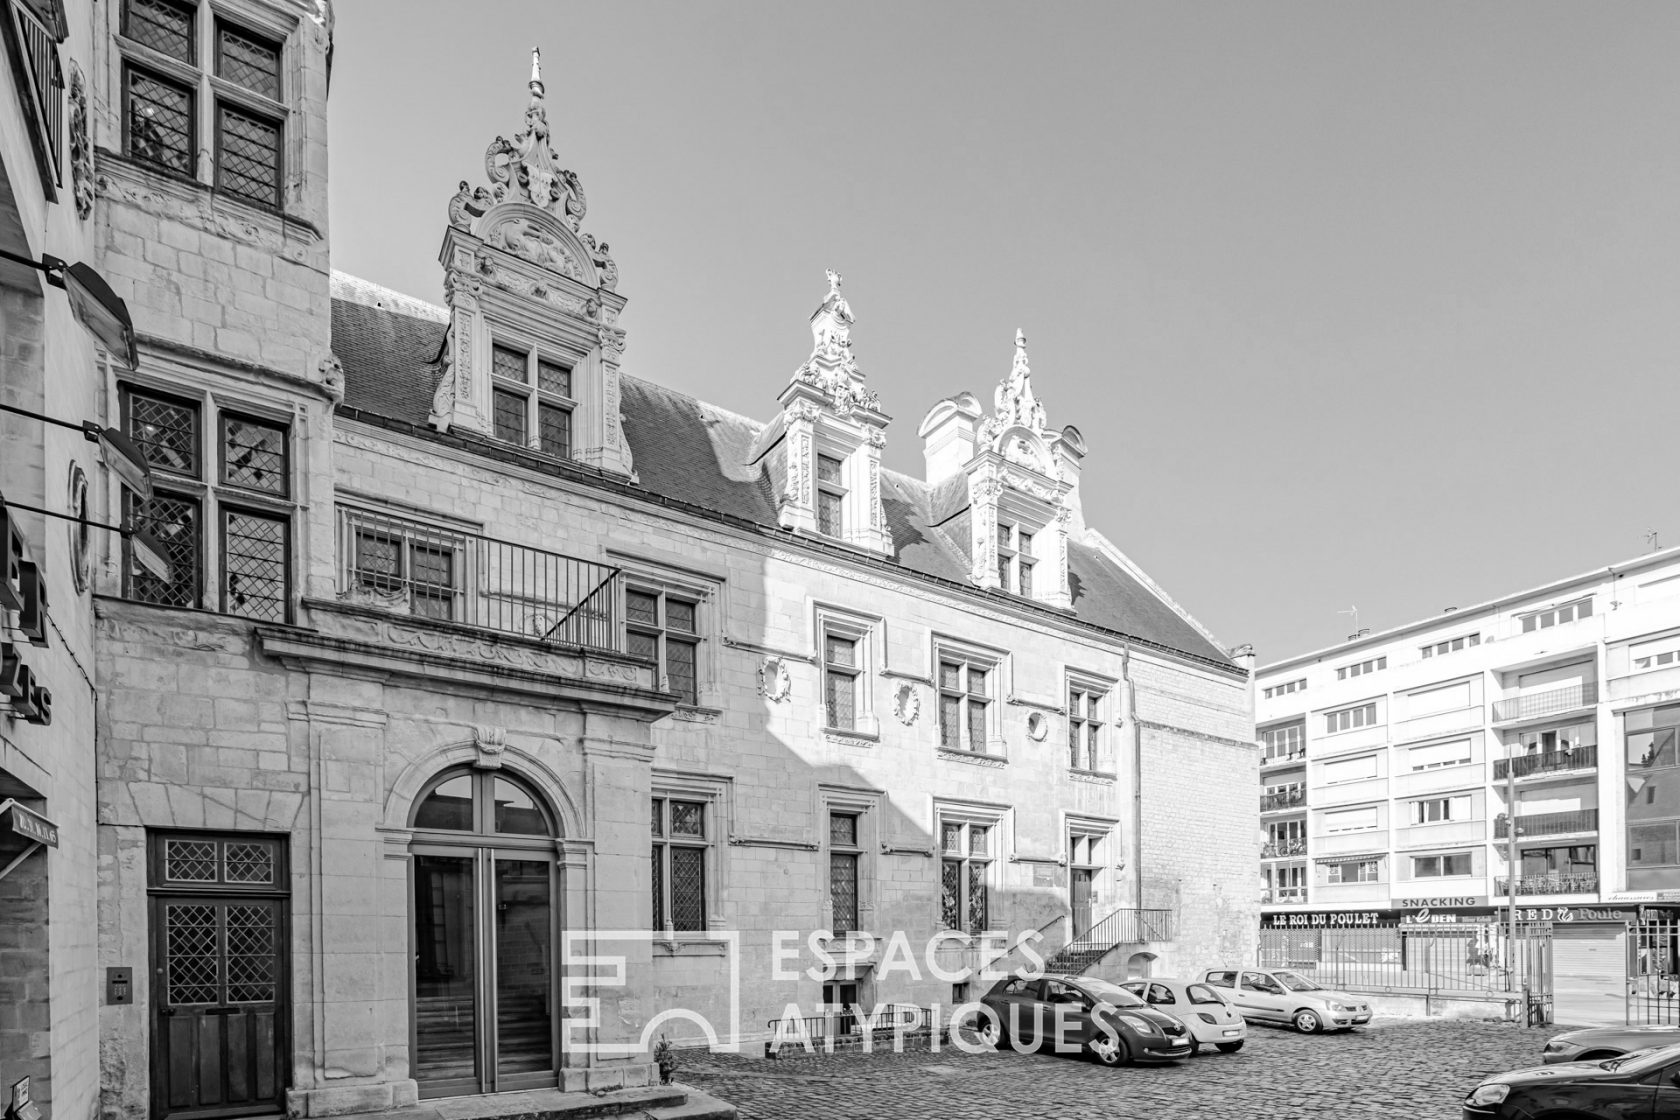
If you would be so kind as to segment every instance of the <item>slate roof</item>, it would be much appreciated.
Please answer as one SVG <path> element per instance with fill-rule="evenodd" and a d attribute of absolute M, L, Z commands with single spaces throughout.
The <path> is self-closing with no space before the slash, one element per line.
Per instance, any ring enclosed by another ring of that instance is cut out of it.
<path fill-rule="evenodd" d="M 638 489 L 741 521 L 778 529 L 776 482 L 786 469 L 782 441 L 759 447 L 761 438 L 774 439 L 763 424 L 636 377 L 621 379 L 622 430 L 633 454 Z M 443 311 L 341 274 L 334 274 L 333 349 L 345 369 L 345 407 L 424 430 L 441 369 L 439 359 L 447 325 Z M 1069 570 L 1074 615 L 1089 625 L 1230 667 L 1231 658 L 1167 601 L 1093 545 L 1069 539 Z M 897 472 L 883 471 L 881 500 L 896 554 L 892 562 L 913 571 L 965 586 L 969 568 L 967 491 L 959 477 L 934 486 Z"/>

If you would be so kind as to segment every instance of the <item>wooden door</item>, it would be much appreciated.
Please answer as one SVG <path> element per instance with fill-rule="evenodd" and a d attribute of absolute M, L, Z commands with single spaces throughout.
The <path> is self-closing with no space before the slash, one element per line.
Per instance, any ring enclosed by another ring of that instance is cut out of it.
<path fill-rule="evenodd" d="M 286 964 L 287 900 L 274 889 L 284 885 L 283 843 L 274 839 L 191 835 L 157 839 L 154 886 L 150 927 L 151 957 L 152 1095 L 154 1120 L 195 1117 L 247 1116 L 284 1111 L 290 1014 Z"/>
<path fill-rule="evenodd" d="M 1095 875 L 1095 869 L 1075 867 L 1071 870 L 1070 881 L 1073 936 L 1077 937 L 1091 929 L 1092 921 L 1091 904 L 1092 886 Z"/>

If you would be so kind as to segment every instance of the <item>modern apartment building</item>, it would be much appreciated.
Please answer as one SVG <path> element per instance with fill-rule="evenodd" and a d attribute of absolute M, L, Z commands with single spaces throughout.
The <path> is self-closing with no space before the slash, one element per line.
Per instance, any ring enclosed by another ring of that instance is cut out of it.
<path fill-rule="evenodd" d="M 1670 549 L 1374 634 L 1268 665 L 1257 673 L 1257 733 L 1263 746 L 1260 789 L 1263 921 L 1268 924 L 1312 924 L 1393 919 L 1440 922 L 1492 916 L 1507 901 L 1511 876 L 1520 908 L 1562 922 L 1621 921 L 1638 907 L 1680 903 L 1680 549 Z M 1516 829 L 1516 861 L 1507 859 L 1512 823 Z"/>

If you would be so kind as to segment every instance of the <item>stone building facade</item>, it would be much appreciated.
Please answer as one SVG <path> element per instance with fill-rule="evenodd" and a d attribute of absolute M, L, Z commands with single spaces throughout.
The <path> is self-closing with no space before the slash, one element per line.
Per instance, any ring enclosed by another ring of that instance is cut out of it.
<path fill-rule="evenodd" d="M 652 1040 L 730 1045 L 761 1040 L 790 1003 L 943 1004 L 982 994 L 959 970 L 1007 955 L 1010 937 L 1039 932 L 1047 956 L 1079 934 L 1103 950 L 1097 971 L 1188 970 L 1252 954 L 1256 753 L 1247 671 L 1082 517 L 1080 432 L 1048 425 L 1020 335 L 988 409 L 962 392 L 925 415 L 923 478 L 881 467 L 891 421 L 852 352 L 853 313 L 834 273 L 812 319 L 813 346 L 788 379 L 766 379 L 767 423 L 740 417 L 624 373 L 618 265 L 591 230 L 579 177 L 558 163 L 535 59 L 521 128 L 488 148 L 483 187 L 462 183 L 440 223 L 443 302 L 435 307 L 330 271 L 324 126 L 330 23 L 312 3 L 125 0 L 102 9 L 95 221 L 99 262 L 135 311 L 140 370 L 105 377 L 102 403 L 151 458 L 155 496 L 125 511 L 172 551 L 171 579 L 150 578 L 113 548 L 97 571 L 99 962 L 135 970 L 134 1002 L 100 1009 L 104 1115 L 172 1117 L 266 1108 L 311 1115 L 404 1105 L 418 1096 L 645 1083 Z M 829 959 L 831 976 L 778 976 Z M 917 964 L 906 968 L 889 940 L 900 931 Z"/>

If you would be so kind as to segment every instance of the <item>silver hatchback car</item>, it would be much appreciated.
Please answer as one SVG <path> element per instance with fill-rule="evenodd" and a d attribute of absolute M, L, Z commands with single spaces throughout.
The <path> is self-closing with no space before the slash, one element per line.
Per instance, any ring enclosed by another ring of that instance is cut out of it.
<path fill-rule="evenodd" d="M 1349 1029 L 1369 1022 L 1373 1014 L 1369 1002 L 1341 991 L 1325 988 L 1299 973 L 1285 969 L 1251 969 L 1247 970 L 1209 970 L 1204 975 L 1204 982 L 1221 990 L 1245 1019 L 1290 1024 L 1303 1033 Z"/>

